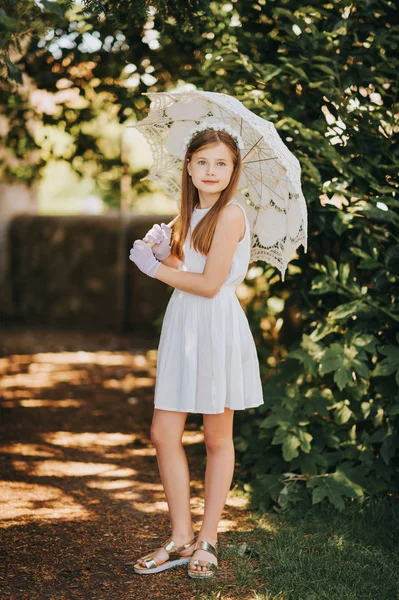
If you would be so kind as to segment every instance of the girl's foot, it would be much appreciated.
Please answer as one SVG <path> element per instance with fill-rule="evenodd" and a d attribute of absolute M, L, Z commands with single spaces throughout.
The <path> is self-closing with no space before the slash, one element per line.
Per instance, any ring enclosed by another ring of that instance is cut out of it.
<path fill-rule="evenodd" d="M 164 547 L 160 546 L 155 550 L 150 553 L 158 567 L 159 566 L 166 562 L 169 558 L 169 554 Z M 182 558 L 187 557 L 191 557 L 193 553 L 195 545 L 195 541 L 188 547 L 184 549 L 179 552 L 179 554 Z M 185 537 L 184 539 L 179 536 L 173 537 L 172 538 L 175 543 L 178 547 L 186 543 L 188 539 L 194 538 L 194 532 L 190 535 Z M 136 562 L 140 566 L 145 568 L 146 566 L 145 562 L 140 558 Z"/>
<path fill-rule="evenodd" d="M 218 562 L 216 556 L 210 551 L 199 548 L 194 551 L 191 561 L 188 566 L 189 570 L 193 572 L 209 572 L 213 573 L 206 565 L 207 563 L 211 563 L 217 566 Z M 217 539 L 206 538 L 206 541 L 216 548 L 217 543 Z M 202 538 L 197 538 L 197 545 L 198 545 Z M 198 561 L 198 563 L 194 564 L 194 561 Z"/>

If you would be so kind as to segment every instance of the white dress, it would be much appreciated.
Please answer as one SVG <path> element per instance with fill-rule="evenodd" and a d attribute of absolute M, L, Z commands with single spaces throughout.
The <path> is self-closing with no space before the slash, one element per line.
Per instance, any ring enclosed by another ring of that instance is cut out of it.
<path fill-rule="evenodd" d="M 168 303 L 163 321 L 158 349 L 154 406 L 159 409 L 194 413 L 211 414 L 222 413 L 226 407 L 235 410 L 246 409 L 263 404 L 263 394 L 256 348 L 246 315 L 234 291 L 246 276 L 250 257 L 250 226 L 244 209 L 234 197 L 229 203 L 235 203 L 242 209 L 246 224 L 245 235 L 237 246 L 228 275 L 217 294 L 210 298 L 186 292 L 175 288 Z M 189 247 L 190 231 L 185 241 L 183 260 L 178 269 L 202 274 L 207 257 Z M 192 215 L 191 231 L 210 208 L 195 208 Z"/>

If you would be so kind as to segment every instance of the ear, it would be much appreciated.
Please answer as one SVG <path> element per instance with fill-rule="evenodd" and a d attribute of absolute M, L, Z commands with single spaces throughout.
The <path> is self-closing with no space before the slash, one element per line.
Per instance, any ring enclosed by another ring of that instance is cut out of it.
<path fill-rule="evenodd" d="M 191 160 L 187 159 L 187 168 L 188 174 L 191 176 L 192 175 L 191 170 L 191 166 L 190 161 Z"/>

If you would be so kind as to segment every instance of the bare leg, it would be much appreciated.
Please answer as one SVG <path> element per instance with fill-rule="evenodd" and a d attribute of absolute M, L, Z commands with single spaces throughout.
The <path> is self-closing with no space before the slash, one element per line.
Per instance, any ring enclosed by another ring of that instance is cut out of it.
<path fill-rule="evenodd" d="M 191 540 L 194 536 L 191 517 L 190 504 L 190 479 L 187 458 L 182 442 L 187 413 L 166 410 L 154 409 L 151 431 L 151 439 L 156 449 L 158 465 L 161 479 L 167 500 L 172 531 L 171 536 L 174 542 L 179 546 Z M 154 559 L 157 564 L 162 564 L 169 557 L 165 549 L 161 547 L 153 552 Z M 194 545 L 180 552 L 181 556 L 192 556 Z M 141 565 L 145 566 L 144 562 L 140 560 L 136 561 Z"/>
<path fill-rule="evenodd" d="M 215 546 L 217 539 L 217 533 L 218 525 L 230 487 L 234 471 L 235 454 L 232 436 L 234 411 L 226 408 L 224 413 L 215 415 L 203 414 L 204 424 L 204 434 L 207 453 L 207 462 L 205 476 L 205 491 L 204 514 L 202 526 L 198 535 L 198 540 L 205 540 Z M 217 559 L 207 551 L 199 549 L 194 552 L 192 557 L 201 561 L 217 563 Z M 201 567 L 190 566 L 191 570 L 201 570 Z M 204 565 L 202 570 L 206 570 Z"/>

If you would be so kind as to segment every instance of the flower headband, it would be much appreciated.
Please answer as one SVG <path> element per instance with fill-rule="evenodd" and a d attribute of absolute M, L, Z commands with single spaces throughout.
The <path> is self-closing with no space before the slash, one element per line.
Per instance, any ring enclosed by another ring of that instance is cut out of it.
<path fill-rule="evenodd" d="M 240 135 L 230 127 L 231 126 L 224 122 L 213 123 L 209 121 L 205 121 L 201 124 L 196 126 L 189 130 L 188 134 L 185 138 L 183 144 L 184 148 L 187 148 L 193 138 L 199 133 L 203 131 L 210 130 L 224 131 L 230 135 L 234 140 L 239 149 L 244 149 L 243 141 Z"/>

